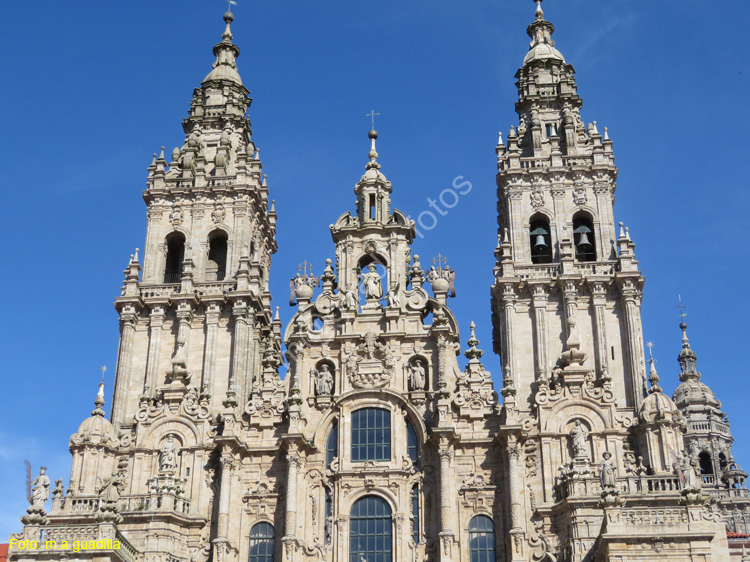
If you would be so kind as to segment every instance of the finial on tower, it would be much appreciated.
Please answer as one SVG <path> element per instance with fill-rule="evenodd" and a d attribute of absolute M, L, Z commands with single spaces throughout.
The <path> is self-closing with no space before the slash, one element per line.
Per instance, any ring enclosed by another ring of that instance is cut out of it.
<path fill-rule="evenodd" d="M 93 416 L 98 415 L 104 416 L 105 414 L 102 407 L 105 403 L 104 394 L 104 377 L 107 370 L 107 365 L 101 367 L 101 371 L 102 375 L 101 380 L 98 386 L 98 391 L 97 396 L 95 400 L 95 410 L 91 412 Z"/>
<path fill-rule="evenodd" d="M 378 134 L 376 130 L 373 129 L 369 131 L 368 136 L 371 141 L 371 149 L 368 156 L 370 160 L 366 167 L 368 169 L 374 168 L 379 170 L 380 166 L 377 162 L 378 154 L 376 150 L 376 141 L 378 137 Z"/>
<path fill-rule="evenodd" d="M 233 36 L 231 32 L 231 24 L 234 20 L 234 16 L 231 10 L 231 6 L 237 4 L 237 2 L 233 0 L 227 0 L 228 8 L 226 12 L 224 13 L 223 18 L 226 24 L 226 28 L 224 33 L 222 35 L 222 39 L 226 42 L 231 42 Z"/>
<path fill-rule="evenodd" d="M 649 358 L 650 369 L 650 373 L 649 380 L 651 384 L 651 388 L 649 388 L 649 393 L 663 392 L 662 390 L 658 383 L 659 383 L 660 379 L 657 373 L 655 366 L 656 361 L 653 357 L 652 350 L 654 343 L 650 341 L 646 345 L 649 350 L 650 360 Z"/>
<path fill-rule="evenodd" d="M 536 10 L 535 15 L 537 20 L 543 20 L 544 18 L 544 13 L 541 7 L 541 4 L 543 0 L 534 0 L 536 4 Z"/>

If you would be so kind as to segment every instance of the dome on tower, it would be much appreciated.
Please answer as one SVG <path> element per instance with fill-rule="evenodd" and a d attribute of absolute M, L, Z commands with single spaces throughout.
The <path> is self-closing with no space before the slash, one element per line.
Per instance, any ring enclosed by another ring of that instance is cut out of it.
<path fill-rule="evenodd" d="M 559 61 L 565 64 L 565 59 L 561 52 L 549 43 L 538 43 L 532 47 L 525 57 L 522 65 L 526 65 L 534 61 L 541 60 L 548 60 L 550 59 Z"/>
<path fill-rule="evenodd" d="M 698 405 L 706 405 L 721 409 L 721 403 L 715 396 L 714 392 L 705 384 L 695 379 L 691 379 L 683 382 L 678 386 L 673 395 L 674 402 L 682 409 L 689 406 Z"/>
<path fill-rule="evenodd" d="M 643 401 L 640 407 L 638 416 L 642 423 L 648 423 L 656 421 L 679 421 L 682 417 L 675 403 L 666 395 L 660 392 L 651 392 Z"/>
<path fill-rule="evenodd" d="M 99 385 L 99 391 L 95 403 L 95 408 L 92 412 L 90 417 L 84 420 L 79 427 L 77 433 L 71 436 L 71 444 L 75 445 L 86 443 L 96 445 L 102 445 L 110 447 L 116 447 L 118 442 L 117 436 L 114 428 L 110 421 L 106 418 L 105 413 L 102 407 L 104 405 L 103 388 L 103 383 Z"/>

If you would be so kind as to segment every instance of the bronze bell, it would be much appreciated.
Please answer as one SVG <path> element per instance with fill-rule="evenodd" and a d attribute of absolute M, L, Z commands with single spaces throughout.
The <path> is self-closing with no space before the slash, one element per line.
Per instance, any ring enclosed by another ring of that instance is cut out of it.
<path fill-rule="evenodd" d="M 535 251 L 540 252 L 544 251 L 547 247 L 544 237 L 542 234 L 538 234 L 536 237 L 534 248 Z"/>
<path fill-rule="evenodd" d="M 586 232 L 582 232 L 578 243 L 578 247 L 582 249 L 591 247 L 591 244 L 589 240 Z"/>

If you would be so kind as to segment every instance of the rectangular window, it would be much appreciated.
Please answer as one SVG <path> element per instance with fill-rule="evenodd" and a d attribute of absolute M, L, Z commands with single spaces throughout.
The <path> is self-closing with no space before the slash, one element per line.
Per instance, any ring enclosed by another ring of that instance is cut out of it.
<path fill-rule="evenodd" d="M 378 408 L 365 408 L 352 413 L 352 429 L 351 440 L 352 462 L 379 461 L 391 461 L 391 426 L 390 411 Z"/>

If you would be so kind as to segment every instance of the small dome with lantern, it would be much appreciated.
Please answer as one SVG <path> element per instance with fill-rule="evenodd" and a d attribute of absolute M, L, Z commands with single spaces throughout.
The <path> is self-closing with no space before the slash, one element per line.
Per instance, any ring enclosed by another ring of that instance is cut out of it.
<path fill-rule="evenodd" d="M 83 444 L 88 444 L 105 446 L 111 448 L 116 448 L 118 444 L 118 440 L 114 427 L 106 417 L 103 407 L 105 402 L 103 393 L 104 391 L 104 383 L 99 383 L 99 390 L 95 402 L 95 408 L 92 412 L 90 417 L 84 420 L 79 427 L 77 432 L 70 437 L 71 446 Z"/>

